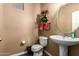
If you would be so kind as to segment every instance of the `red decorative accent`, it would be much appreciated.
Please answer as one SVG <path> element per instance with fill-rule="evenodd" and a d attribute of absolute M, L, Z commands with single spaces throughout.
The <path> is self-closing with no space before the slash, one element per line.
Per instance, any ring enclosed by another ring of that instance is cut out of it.
<path fill-rule="evenodd" d="M 44 27 L 43 23 L 40 23 L 39 28 L 42 32 L 44 28 Z"/>
<path fill-rule="evenodd" d="M 44 30 L 49 30 L 49 23 L 45 23 L 44 26 Z"/>
<path fill-rule="evenodd" d="M 46 15 L 48 12 L 48 10 L 45 10 Z"/>
<path fill-rule="evenodd" d="M 39 27 L 40 31 L 46 30 L 49 30 L 50 28 L 50 23 L 40 23 L 40 27 L 39 25 L 40 29 Z"/>
<path fill-rule="evenodd" d="M 47 14 L 48 12 L 48 10 L 44 10 L 40 13 L 43 14 Z"/>
<path fill-rule="evenodd" d="M 46 12 L 42 11 L 41 14 L 44 14 Z"/>

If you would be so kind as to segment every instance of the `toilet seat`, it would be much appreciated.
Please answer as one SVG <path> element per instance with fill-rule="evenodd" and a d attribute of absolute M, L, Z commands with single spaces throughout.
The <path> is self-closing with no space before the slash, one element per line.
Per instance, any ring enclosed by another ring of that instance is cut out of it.
<path fill-rule="evenodd" d="M 32 45 L 31 50 L 35 52 L 36 52 L 40 51 L 43 47 L 43 46 L 39 44 L 34 44 L 36 45 Z"/>

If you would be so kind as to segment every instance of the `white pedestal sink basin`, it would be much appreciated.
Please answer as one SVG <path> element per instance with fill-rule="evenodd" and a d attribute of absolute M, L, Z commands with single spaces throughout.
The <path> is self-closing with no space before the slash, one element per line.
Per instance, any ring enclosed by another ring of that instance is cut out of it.
<path fill-rule="evenodd" d="M 79 38 L 73 38 L 65 36 L 66 37 L 59 35 L 51 35 L 49 38 L 54 42 L 58 44 L 59 44 L 59 55 L 62 56 L 67 56 L 68 54 L 68 46 L 70 46 L 74 45 L 79 44 Z"/>

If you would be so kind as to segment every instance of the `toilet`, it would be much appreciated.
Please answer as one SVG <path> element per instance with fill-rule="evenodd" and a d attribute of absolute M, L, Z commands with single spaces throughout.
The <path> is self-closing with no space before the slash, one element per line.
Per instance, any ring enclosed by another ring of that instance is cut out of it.
<path fill-rule="evenodd" d="M 33 56 L 42 56 L 43 54 L 43 48 L 47 46 L 47 41 L 48 37 L 40 36 L 39 39 L 39 44 L 36 44 L 32 45 L 31 50 L 33 52 Z"/>

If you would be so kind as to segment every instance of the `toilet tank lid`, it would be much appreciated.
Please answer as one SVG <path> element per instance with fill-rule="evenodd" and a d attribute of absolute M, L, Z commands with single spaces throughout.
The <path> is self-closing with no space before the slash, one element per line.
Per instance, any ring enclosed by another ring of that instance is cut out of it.
<path fill-rule="evenodd" d="M 39 39 L 48 39 L 48 37 L 43 36 L 39 36 Z"/>

